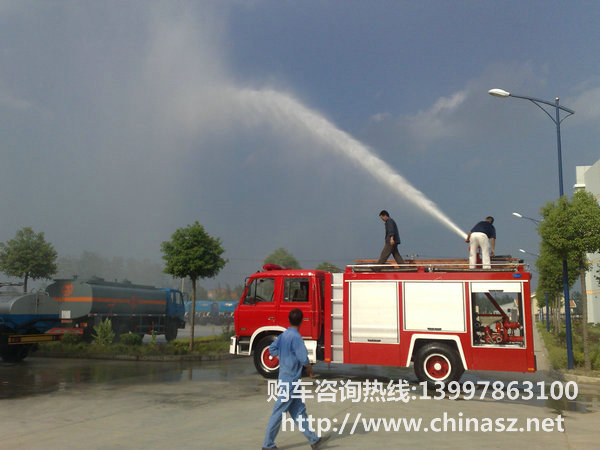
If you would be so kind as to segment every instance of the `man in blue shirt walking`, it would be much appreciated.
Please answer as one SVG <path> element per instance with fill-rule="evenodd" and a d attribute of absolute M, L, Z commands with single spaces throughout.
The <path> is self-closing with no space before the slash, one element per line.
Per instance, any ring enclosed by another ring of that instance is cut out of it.
<path fill-rule="evenodd" d="M 290 327 L 273 342 L 269 348 L 270 355 L 279 357 L 279 377 L 280 391 L 284 390 L 279 396 L 275 404 L 268 424 L 262 450 L 277 448 L 274 441 L 279 431 L 283 415 L 287 411 L 297 424 L 304 435 L 310 442 L 312 449 L 318 449 L 327 440 L 329 435 L 321 438 L 309 429 L 309 424 L 306 413 L 306 408 L 301 398 L 292 398 L 294 383 L 301 379 L 303 367 L 312 379 L 313 371 L 308 358 L 308 352 L 299 331 L 303 316 L 301 309 L 295 309 L 289 312 Z"/>

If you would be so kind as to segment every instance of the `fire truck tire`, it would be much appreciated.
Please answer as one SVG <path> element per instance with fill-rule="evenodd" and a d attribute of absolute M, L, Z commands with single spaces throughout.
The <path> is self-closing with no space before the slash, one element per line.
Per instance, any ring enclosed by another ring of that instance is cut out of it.
<path fill-rule="evenodd" d="M 425 381 L 433 385 L 437 382 L 442 382 L 446 384 L 452 381 L 458 381 L 464 372 L 464 369 L 458 353 L 447 345 L 439 343 L 429 343 L 420 348 L 415 356 L 414 369 L 415 373 L 419 381 Z"/>
<path fill-rule="evenodd" d="M 274 340 L 275 342 L 276 336 L 274 335 L 270 335 L 261 339 L 256 346 L 254 350 L 254 362 L 257 370 L 264 378 L 277 378 L 279 367 L 279 358 L 270 356 L 269 347 Z"/>

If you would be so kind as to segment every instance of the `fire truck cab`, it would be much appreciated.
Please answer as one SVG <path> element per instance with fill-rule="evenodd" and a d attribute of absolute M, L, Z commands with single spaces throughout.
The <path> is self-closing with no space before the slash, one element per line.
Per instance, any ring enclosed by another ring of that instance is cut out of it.
<path fill-rule="evenodd" d="M 269 264 L 248 279 L 245 290 L 234 313 L 235 333 L 231 340 L 230 354 L 254 355 L 254 363 L 259 373 L 266 377 L 276 377 L 279 365 L 278 359 L 269 354 L 269 345 L 289 326 L 288 313 L 297 307 L 304 313 L 300 332 L 308 349 L 311 362 L 323 361 L 328 363 L 380 365 L 406 367 L 413 363 L 416 376 L 421 381 L 429 382 L 458 380 L 465 370 L 484 370 L 535 372 L 530 295 L 530 276 L 521 261 L 508 257 L 496 257 L 490 269 L 470 269 L 467 260 L 414 260 L 398 265 L 394 264 L 378 265 L 363 261 L 347 267 L 344 273 L 335 274 L 314 270 L 292 270 Z"/>

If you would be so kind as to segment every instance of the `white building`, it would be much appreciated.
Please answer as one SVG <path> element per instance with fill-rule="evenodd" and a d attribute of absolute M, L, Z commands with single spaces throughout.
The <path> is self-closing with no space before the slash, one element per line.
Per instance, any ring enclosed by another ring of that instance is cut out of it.
<path fill-rule="evenodd" d="M 588 307 L 588 322 L 596 323 L 600 323 L 600 283 L 596 277 L 600 275 L 600 253 L 587 254 L 591 265 L 586 275 L 586 287 Z M 600 198 L 600 159 L 593 166 L 576 166 L 576 180 L 575 189 L 584 189 L 593 194 L 598 201 Z"/>

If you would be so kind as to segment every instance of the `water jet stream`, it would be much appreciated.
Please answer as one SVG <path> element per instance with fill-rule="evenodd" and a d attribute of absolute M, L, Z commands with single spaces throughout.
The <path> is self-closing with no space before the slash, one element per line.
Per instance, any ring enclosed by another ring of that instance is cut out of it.
<path fill-rule="evenodd" d="M 466 238 L 467 234 L 442 212 L 436 204 L 408 182 L 403 176 L 399 174 L 387 163 L 375 155 L 369 147 L 338 128 L 323 116 L 305 106 L 287 94 L 268 89 L 262 90 L 242 89 L 237 92 L 240 103 L 246 108 L 269 113 L 269 117 L 282 122 L 282 126 L 289 126 L 290 121 L 296 125 L 301 124 L 308 132 L 334 150 L 353 161 L 357 166 L 365 170 L 380 182 L 433 217 L 462 238 Z M 255 114 L 251 117 L 255 119 L 261 114 Z"/>

